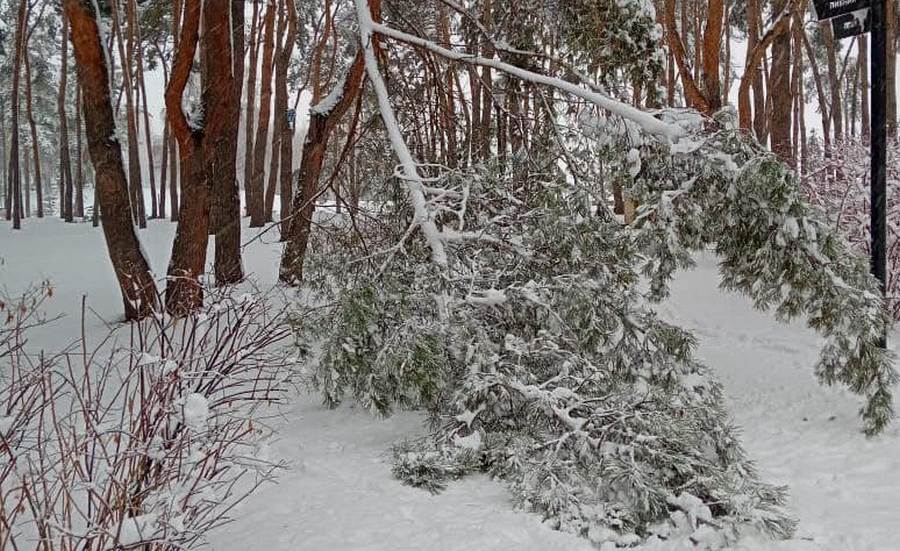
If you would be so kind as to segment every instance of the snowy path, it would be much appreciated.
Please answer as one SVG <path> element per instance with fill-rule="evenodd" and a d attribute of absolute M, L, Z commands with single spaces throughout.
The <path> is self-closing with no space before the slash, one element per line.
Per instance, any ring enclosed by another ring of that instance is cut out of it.
<path fill-rule="evenodd" d="M 845 391 L 820 388 L 811 373 L 818 346 L 816 335 L 800 326 L 785 326 L 752 309 L 746 299 L 718 292 L 714 258 L 703 256 L 697 270 L 677 276 L 672 299 L 660 307 L 664 316 L 694 331 L 700 339 L 700 355 L 715 371 L 725 385 L 734 421 L 744 428 L 744 443 L 767 481 L 790 485 L 791 508 L 800 521 L 797 538 L 791 542 L 741 544 L 741 551 L 900 551 L 900 426 L 891 427 L 885 436 L 868 442 L 859 431 L 858 400 Z M 325 411 L 314 396 L 299 397 L 275 423 L 281 434 L 270 450 L 272 458 L 284 458 L 292 465 L 275 484 L 266 486 L 235 511 L 235 521 L 211 535 L 212 548 L 224 551 L 396 551 L 589 550 L 588 542 L 547 529 L 536 515 L 513 511 L 504 487 L 483 477 L 460 481 L 438 496 L 402 486 L 392 479 L 386 451 L 391 442 L 422 431 L 419 416 L 405 413 L 384 422 L 348 405 L 336 411 Z M 47 307 L 49 312 L 65 312 L 70 315 L 34 339 L 51 349 L 77 338 L 80 297 L 85 293 L 97 315 L 89 315 L 88 327 L 102 328 L 101 318 L 115 320 L 120 307 L 101 234 L 87 224 L 65 225 L 55 219 L 29 225 L 23 234 L 12 235 L 5 222 L 0 222 L 0 284 L 13 292 L 28 282 L 50 277 L 58 291 Z M 245 265 L 263 286 L 273 282 L 280 248 L 277 243 L 254 242 L 246 252 Z M 164 270 L 175 226 L 154 221 L 141 235 L 157 274 Z"/>
<path fill-rule="evenodd" d="M 715 258 L 711 255 L 701 258 L 698 270 L 680 275 L 673 288 L 673 297 L 661 308 L 665 316 L 694 331 L 700 340 L 700 356 L 713 368 L 725 386 L 733 419 L 743 430 L 743 443 L 767 482 L 789 485 L 792 511 L 800 519 L 796 541 L 769 546 L 773 549 L 847 551 L 900 551 L 900 428 L 896 423 L 881 437 L 870 441 L 861 434 L 857 411 L 860 401 L 844 390 L 818 387 L 811 370 L 818 353 L 818 337 L 800 324 L 784 326 L 768 315 L 753 310 L 749 302 L 737 295 L 716 291 Z M 896 351 L 899 336 L 896 332 L 891 340 Z"/>

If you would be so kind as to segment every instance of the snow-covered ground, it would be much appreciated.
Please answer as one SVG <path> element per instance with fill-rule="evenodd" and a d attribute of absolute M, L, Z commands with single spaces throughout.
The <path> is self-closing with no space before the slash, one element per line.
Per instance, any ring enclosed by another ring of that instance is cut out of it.
<path fill-rule="evenodd" d="M 742 551 L 900 551 L 900 427 L 894 426 L 878 439 L 868 440 L 859 432 L 858 400 L 844 390 L 819 388 L 811 372 L 819 344 L 816 336 L 800 324 L 785 327 L 767 314 L 756 312 L 744 298 L 718 291 L 715 258 L 704 254 L 696 271 L 678 274 L 671 299 L 659 307 L 664 316 L 693 330 L 700 339 L 699 353 L 724 382 L 735 422 L 744 428 L 744 443 L 766 480 L 790 486 L 792 511 L 800 520 L 796 539 L 789 542 L 743 542 Z M 455 483 L 438 496 L 399 485 L 391 476 L 386 450 L 392 442 L 421 432 L 421 417 L 408 412 L 383 421 L 349 405 L 332 412 L 321 407 L 316 396 L 299 396 L 277 423 L 280 434 L 270 451 L 272 458 L 284 458 L 290 465 L 276 483 L 264 487 L 236 510 L 234 522 L 211 535 L 212 548 L 225 551 L 264 550 L 348 551 L 353 550 L 443 550 L 480 551 L 513 549 L 524 551 L 593 549 L 586 541 L 543 527 L 538 516 L 513 510 L 503 486 L 482 476 Z M 34 335 L 32 345 L 58 349 L 79 337 L 81 296 L 87 295 L 89 333 L 117 320 L 121 306 L 101 232 L 87 224 L 65 224 L 56 219 L 27 220 L 23 232 L 11 232 L 8 223 L 0 221 L 0 286 L 14 293 L 29 282 L 51 279 L 56 291 L 47 306 L 48 314 L 65 313 L 66 317 Z M 274 284 L 280 247 L 271 235 L 257 241 L 246 231 L 245 267 L 262 286 Z M 156 273 L 164 273 L 175 225 L 153 220 L 141 236 Z"/>

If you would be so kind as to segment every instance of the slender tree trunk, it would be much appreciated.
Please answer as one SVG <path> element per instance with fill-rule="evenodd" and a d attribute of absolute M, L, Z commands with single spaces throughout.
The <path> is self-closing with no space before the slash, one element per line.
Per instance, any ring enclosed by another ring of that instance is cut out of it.
<path fill-rule="evenodd" d="M 792 135 L 793 167 L 795 171 L 801 170 L 798 164 L 798 158 L 802 149 L 800 141 L 800 119 L 805 117 L 801 107 L 802 99 L 803 75 L 804 68 L 802 56 L 802 36 L 799 30 L 803 23 L 799 10 L 795 10 L 792 19 L 791 39 L 793 65 L 792 70 L 791 82 L 793 114 Z"/>
<path fill-rule="evenodd" d="M 237 283 L 244 277 L 241 259 L 241 228 L 240 195 L 237 174 L 237 158 L 240 118 L 240 101 L 242 96 L 244 64 L 244 0 L 225 0 L 231 2 L 231 39 L 233 47 L 232 55 L 231 96 L 224 100 L 227 105 L 224 109 L 229 119 L 228 127 L 223 130 L 224 142 L 221 146 L 215 145 L 218 160 L 211 165 L 215 172 L 212 183 L 214 200 L 212 204 L 215 239 L 215 254 L 214 267 L 216 283 L 220 285 Z"/>
<path fill-rule="evenodd" d="M 897 28 L 897 0 L 885 0 L 886 38 L 887 47 L 886 66 L 886 87 L 887 93 L 886 122 L 888 135 L 892 137 L 896 135 L 898 129 L 897 108 L 897 90 L 896 73 L 898 33 Z"/>
<path fill-rule="evenodd" d="M 818 102 L 821 112 L 823 131 L 823 137 L 826 153 L 829 154 L 831 141 L 831 124 L 830 107 L 825 94 L 823 81 L 815 55 L 804 28 L 802 32 L 805 50 L 807 54 L 816 89 Z"/>
<path fill-rule="evenodd" d="M 248 216 L 250 212 L 250 206 L 253 200 L 251 185 L 253 173 L 254 129 L 255 129 L 254 116 L 256 98 L 257 76 L 257 68 L 259 61 L 259 46 L 262 29 L 259 24 L 259 2 L 253 2 L 253 14 L 251 23 L 250 40 L 249 65 L 247 83 L 247 98 L 245 112 L 245 131 L 243 183 L 245 208 Z"/>
<path fill-rule="evenodd" d="M 24 158 L 25 162 L 23 163 L 24 177 L 24 188 L 23 192 L 24 204 L 24 218 L 31 218 L 31 169 L 30 171 L 31 164 L 29 161 L 33 160 L 26 150 L 24 153 Z"/>
<path fill-rule="evenodd" d="M 0 191 L 3 197 L 4 217 L 7 221 L 11 219 L 11 196 L 7 189 L 9 184 L 8 173 L 8 165 L 6 161 L 9 152 L 6 137 L 6 118 L 5 116 L 6 110 L 5 106 L 0 105 L 0 151 L 2 151 L 2 155 L 0 155 Z"/>
<path fill-rule="evenodd" d="M 827 21 L 821 24 L 826 50 L 828 71 L 831 99 L 829 112 L 830 110 L 834 132 L 834 136 L 837 141 L 841 140 L 843 136 L 843 111 L 842 107 L 840 78 L 837 65 L 837 56 L 836 47 L 831 22 Z"/>
<path fill-rule="evenodd" d="M 133 27 L 129 24 L 129 33 L 127 39 L 128 45 L 126 49 L 118 6 L 119 0 L 110 1 L 113 23 L 119 55 L 122 61 L 123 77 L 126 105 L 128 164 L 129 186 L 131 194 L 131 205 L 134 217 L 138 222 L 140 228 L 146 228 L 146 212 L 144 204 L 142 179 L 137 124 L 137 117 L 133 84 L 132 58 L 131 53 L 133 51 L 132 42 Z"/>
<path fill-rule="evenodd" d="M 136 319 L 150 314 L 157 305 L 156 287 L 147 260 L 144 256 L 134 227 L 128 196 L 128 185 L 123 166 L 121 149 L 118 141 L 113 138 L 116 134 L 110 94 L 110 82 L 104 46 L 101 42 L 93 0 L 63 0 L 65 11 L 71 26 L 73 46 L 83 93 L 83 102 L 88 144 L 95 172 L 98 199 L 103 213 L 103 230 L 110 256 L 122 294 L 126 319 Z"/>
<path fill-rule="evenodd" d="M 179 197 L 179 188 L 181 184 L 181 168 L 177 148 L 177 140 L 173 134 L 170 126 L 169 131 L 169 170 L 170 176 L 169 180 L 170 210 L 171 212 L 170 219 L 173 223 L 179 221 L 180 206 Z M 173 0 L 173 37 L 176 51 L 179 45 L 180 31 L 183 8 L 183 0 Z M 164 77 L 166 81 L 166 88 L 168 91 L 169 79 L 164 65 Z M 167 114 L 167 124 L 169 119 Z"/>
<path fill-rule="evenodd" d="M 302 278 L 303 264 L 308 244 L 315 204 L 315 199 L 319 191 L 319 179 L 330 136 L 343 116 L 360 93 L 365 72 L 363 52 L 358 51 L 347 76 L 343 81 L 343 87 L 339 96 L 340 100 L 327 110 L 313 105 L 310 109 L 310 118 L 299 171 L 300 191 L 293 199 L 293 217 L 287 242 L 281 261 L 280 278 L 285 283 L 298 283 Z"/>
<path fill-rule="evenodd" d="M 180 195 L 179 190 L 181 183 L 181 167 L 177 151 L 177 142 L 174 138 L 170 128 L 169 137 L 169 184 L 170 206 L 170 220 L 173 222 L 178 222 L 180 217 Z"/>
<path fill-rule="evenodd" d="M 15 42 L 12 85 L 10 94 L 11 112 L 11 125 L 10 156 L 8 174 L 9 181 L 7 191 L 11 200 L 11 208 L 7 208 L 7 219 L 12 219 L 14 229 L 21 229 L 22 207 L 22 200 L 19 141 L 19 94 L 21 69 L 24 53 L 24 41 L 27 34 L 28 14 L 29 8 L 27 0 L 20 0 L 18 8 L 15 35 Z"/>
<path fill-rule="evenodd" d="M 250 186 L 250 202 L 249 207 L 251 219 L 250 227 L 262 227 L 266 221 L 264 192 L 265 170 L 265 163 L 267 150 L 272 98 L 272 77 L 274 49 L 275 19 L 277 7 L 274 1 L 270 0 L 265 19 L 264 40 L 263 49 L 259 116 L 253 154 L 253 168 Z"/>
<path fill-rule="evenodd" d="M 283 137 L 282 126 L 282 121 L 286 120 L 287 100 L 287 65 L 283 59 L 283 52 L 287 45 L 286 41 L 287 19 L 286 7 L 283 1 L 278 18 L 274 56 L 274 75 L 275 79 L 274 94 L 274 117 L 270 153 L 268 179 L 268 184 L 265 190 L 264 220 L 271 223 L 274 209 L 274 201 L 280 173 L 281 142 Z"/>
<path fill-rule="evenodd" d="M 454 84 L 457 79 L 455 64 L 447 64 L 444 79 L 444 98 L 442 98 L 442 125 L 447 141 L 447 148 L 445 161 L 448 167 L 455 168 L 458 164 L 458 152 L 456 126 L 456 112 L 454 92 Z M 451 40 L 450 21 L 447 5 L 438 4 L 438 32 L 441 45 L 446 48 L 452 48 Z"/>
<path fill-rule="evenodd" d="M 759 63 L 755 63 L 750 74 L 753 100 L 753 121 L 752 125 L 757 139 L 760 143 L 764 143 L 767 131 L 767 119 L 765 110 L 766 98 L 763 75 Z M 759 0 L 748 0 L 747 4 L 748 38 L 748 54 L 753 51 L 759 42 L 760 31 L 759 27 L 760 15 Z"/>
<path fill-rule="evenodd" d="M 282 221 L 280 229 L 281 241 L 286 240 L 289 233 L 293 191 L 293 129 L 287 118 L 287 112 L 289 99 L 287 91 L 288 84 L 287 80 L 289 67 L 298 31 L 298 24 L 295 0 L 286 0 L 286 8 L 288 12 L 288 31 L 287 42 L 281 54 L 281 63 L 276 80 L 276 86 L 284 92 L 280 98 L 276 98 L 277 128 L 280 128 L 281 137 L 280 144 L 281 149 L 280 170 L 280 217 Z"/>
<path fill-rule="evenodd" d="M 85 182 L 84 165 L 83 132 L 83 128 L 82 115 L 83 111 L 82 104 L 82 94 L 80 84 L 76 88 L 76 165 L 74 195 L 74 216 L 78 218 L 84 218 L 84 186 Z"/>
<path fill-rule="evenodd" d="M 68 82 L 68 44 L 69 40 L 68 23 L 64 18 L 62 28 L 62 45 L 60 78 L 57 102 L 57 109 L 59 120 L 59 146 L 60 156 L 59 167 L 60 189 L 60 215 L 67 222 L 73 222 L 73 187 L 68 130 L 68 119 L 66 107 L 66 101 Z"/>
<path fill-rule="evenodd" d="M 675 63 L 673 54 L 672 54 L 671 49 L 667 49 L 666 77 L 667 93 L 667 104 L 670 108 L 675 106 L 676 78 Z"/>
<path fill-rule="evenodd" d="M 696 78 L 692 75 L 686 59 L 687 55 L 681 35 L 677 29 L 676 22 L 675 0 L 665 0 L 665 9 L 663 19 L 665 24 L 667 41 L 679 71 L 682 83 L 687 106 L 694 108 L 707 115 L 711 115 L 715 110 L 698 86 Z M 683 17 L 682 34 L 686 27 Z M 682 14 L 683 16 L 687 7 L 683 5 Z M 699 71 L 699 63 L 695 69 Z M 697 51 L 701 51 L 698 46 Z"/>
<path fill-rule="evenodd" d="M 724 80 L 724 89 L 721 95 L 725 99 L 729 98 L 733 82 L 731 33 L 732 29 L 731 18 L 733 8 L 730 2 L 725 5 L 724 26 L 724 36 L 725 40 L 724 49 L 724 53 L 725 63 L 722 71 Z"/>
<path fill-rule="evenodd" d="M 169 150 L 169 130 L 167 119 L 164 123 L 161 152 L 160 177 L 160 188 L 159 203 L 157 211 L 160 218 L 165 219 L 167 216 L 166 204 L 167 196 L 167 190 L 169 167 L 169 160 L 168 156 Z"/>
<path fill-rule="evenodd" d="M 791 127 L 792 95 L 790 75 L 791 59 L 791 35 L 788 27 L 785 31 L 778 34 L 772 42 L 773 61 L 770 76 L 770 88 L 773 101 L 773 109 L 769 127 L 771 131 L 772 149 L 785 163 L 792 164 L 794 156 L 793 152 Z M 773 6 L 775 14 L 782 13 L 787 5 L 788 0 L 777 0 Z M 790 25 L 790 17 L 785 17 L 786 25 Z"/>
<path fill-rule="evenodd" d="M 34 178 L 36 193 L 36 213 L 38 218 L 43 218 L 44 214 L 43 209 L 43 199 L 40 145 L 38 138 L 37 128 L 33 112 L 31 66 L 26 44 L 26 51 L 23 56 L 25 66 L 26 82 L 25 90 L 26 92 L 26 102 L 27 116 L 30 129 L 32 145 L 32 156 L 34 164 Z M 30 190 L 26 195 L 26 210 L 30 217 Z"/>
<path fill-rule="evenodd" d="M 493 93 L 492 70 L 488 67 L 483 67 L 481 78 L 482 91 L 481 96 L 482 103 L 481 108 L 479 159 L 487 159 L 491 154 L 491 117 L 494 99 Z M 490 31 L 493 27 L 492 0 L 483 0 L 482 22 L 483 26 Z M 493 58 L 494 54 L 493 44 L 486 40 L 483 45 L 482 55 L 486 58 Z"/>
<path fill-rule="evenodd" d="M 870 138 L 871 130 L 869 96 L 869 74 L 868 59 L 869 49 L 867 36 L 864 34 L 859 36 L 859 51 L 858 55 L 861 98 L 861 136 L 864 142 L 868 143 Z"/>
<path fill-rule="evenodd" d="M 135 44 L 136 77 L 143 103 L 143 109 L 138 105 L 138 110 L 142 112 L 146 147 L 151 199 L 151 218 L 156 219 L 159 215 L 157 200 L 157 195 L 154 158 L 153 153 L 153 145 L 149 120 L 147 95 L 144 75 L 142 42 L 137 13 L 137 0 L 129 0 L 129 27 L 134 38 Z"/>

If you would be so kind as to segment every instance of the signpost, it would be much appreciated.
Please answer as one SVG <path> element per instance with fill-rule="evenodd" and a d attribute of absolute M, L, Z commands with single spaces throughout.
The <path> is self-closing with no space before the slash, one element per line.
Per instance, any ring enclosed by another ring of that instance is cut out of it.
<path fill-rule="evenodd" d="M 859 35 L 865 33 L 871 32 L 871 11 L 866 9 L 836 17 L 831 20 L 835 39 L 839 40 Z"/>
<path fill-rule="evenodd" d="M 870 268 L 873 275 L 878 279 L 882 295 L 886 294 L 886 138 L 886 47 L 885 0 L 814 0 L 815 8 L 820 21 L 831 19 L 836 39 L 845 38 L 867 32 L 871 33 L 870 65 L 871 69 L 871 178 L 870 214 L 871 248 Z M 880 345 L 886 347 L 886 336 L 883 336 Z"/>
<path fill-rule="evenodd" d="M 842 15 L 868 8 L 871 0 L 814 0 L 814 4 L 817 15 L 820 21 L 828 20 L 836 17 Z"/>
<path fill-rule="evenodd" d="M 871 226 L 871 271 L 879 281 L 883 297 L 886 293 L 886 135 L 886 81 L 887 49 L 885 11 L 885 0 L 871 0 L 870 12 L 871 26 L 871 43 L 870 64 L 872 72 L 871 99 L 871 198 L 870 206 Z M 881 344 L 886 346 L 886 335 Z"/>

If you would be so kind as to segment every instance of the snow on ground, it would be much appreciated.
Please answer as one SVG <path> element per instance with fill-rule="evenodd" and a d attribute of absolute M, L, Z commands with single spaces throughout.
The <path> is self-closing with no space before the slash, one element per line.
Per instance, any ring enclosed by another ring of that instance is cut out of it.
<path fill-rule="evenodd" d="M 766 480 L 790 486 L 791 508 L 800 521 L 796 539 L 789 542 L 743 542 L 740 551 L 900 551 L 896 524 L 900 518 L 900 428 L 895 426 L 879 439 L 868 440 L 859 432 L 858 400 L 844 390 L 818 387 L 811 372 L 820 344 L 815 334 L 798 324 L 785 326 L 754 310 L 744 298 L 717 290 L 715 258 L 702 254 L 697 270 L 677 275 L 672 298 L 660 307 L 663 316 L 694 331 L 700 339 L 699 354 L 718 374 L 726 388 L 734 420 L 744 429 L 744 443 Z M 408 412 L 383 421 L 349 404 L 332 412 L 321 407 L 316 396 L 301 396 L 274 421 L 281 434 L 270 448 L 271 459 L 284 458 L 291 467 L 236 509 L 234 522 L 210 535 L 214 550 L 400 551 L 587 550 L 593 548 L 584 540 L 550 530 L 535 515 L 514 511 L 502 485 L 479 476 L 454 483 L 441 496 L 402 486 L 391 477 L 387 449 L 392 442 L 422 432 L 421 417 Z M 91 309 L 85 321 L 91 332 L 119 319 L 121 307 L 101 233 L 87 224 L 66 224 L 54 219 L 28 220 L 21 233 L 12 233 L 7 222 L 0 222 L 0 287 L 15 292 L 28 283 L 50 278 L 57 292 L 47 305 L 48 314 L 64 313 L 68 316 L 34 336 L 34 344 L 56 349 L 78 337 L 81 298 L 84 294 Z M 263 287 L 274 283 L 280 247 L 270 233 L 245 248 L 245 268 Z M 152 221 L 141 236 L 157 275 L 164 272 L 175 226 L 167 222 Z"/>

